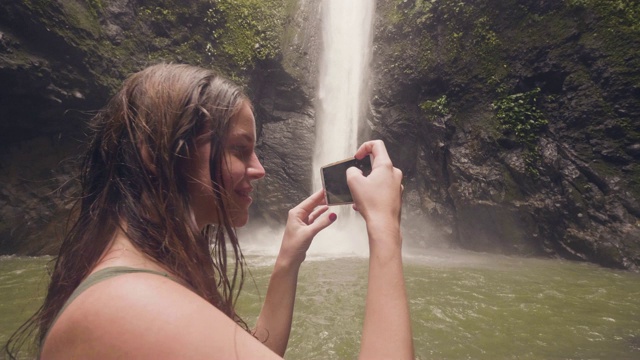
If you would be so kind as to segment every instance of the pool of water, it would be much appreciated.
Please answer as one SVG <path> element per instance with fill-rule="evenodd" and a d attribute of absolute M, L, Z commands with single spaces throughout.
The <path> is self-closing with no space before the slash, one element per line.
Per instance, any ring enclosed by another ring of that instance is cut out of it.
<path fill-rule="evenodd" d="M 593 265 L 555 260 L 528 259 L 460 252 L 431 252 L 405 256 L 405 272 L 417 359 L 639 359 L 640 353 L 640 274 L 606 269 Z M 355 358 L 359 350 L 367 275 L 367 260 L 361 257 L 311 256 L 301 269 L 292 333 L 287 354 L 287 359 L 334 359 Z M 1 257 L 0 266 L 0 343 L 4 344 L 8 337 L 40 304 L 46 284 L 46 266 L 50 258 Z M 246 282 L 239 304 L 239 311 L 249 324 L 254 323 L 260 309 L 274 258 L 271 254 L 252 254 L 247 256 L 252 275 Z"/>

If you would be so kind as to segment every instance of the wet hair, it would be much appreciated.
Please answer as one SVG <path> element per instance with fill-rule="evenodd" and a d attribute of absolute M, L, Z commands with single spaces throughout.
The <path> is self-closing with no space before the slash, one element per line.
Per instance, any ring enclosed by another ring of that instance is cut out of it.
<path fill-rule="evenodd" d="M 25 342 L 35 336 L 36 346 L 40 346 L 53 321 L 73 291 L 97 264 L 118 231 L 122 231 L 137 249 L 159 263 L 194 291 L 247 330 L 247 324 L 234 312 L 234 305 L 244 280 L 244 260 L 229 213 L 221 169 L 224 165 L 224 146 L 231 120 L 249 100 L 238 86 L 212 71 L 188 65 L 158 64 L 134 74 L 125 81 L 121 89 L 91 121 L 92 137 L 80 171 L 81 195 L 74 209 L 70 227 L 63 241 L 51 275 L 51 281 L 43 305 L 11 338 L 5 348 L 12 358 Z M 207 225 L 203 231 L 196 224 L 187 189 L 188 175 L 185 170 L 191 154 L 196 148 L 196 137 L 207 134 L 211 137 L 210 176 L 215 199 L 217 225 Z M 228 269 L 227 245 L 234 260 L 232 269 Z"/>

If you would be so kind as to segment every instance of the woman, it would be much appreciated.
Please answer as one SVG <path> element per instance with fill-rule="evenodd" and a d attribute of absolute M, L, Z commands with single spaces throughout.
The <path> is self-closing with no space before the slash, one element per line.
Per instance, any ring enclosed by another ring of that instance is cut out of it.
<path fill-rule="evenodd" d="M 126 80 L 121 90 L 94 120 L 95 132 L 81 173 L 82 193 L 75 223 L 63 242 L 43 306 L 24 327 L 23 334 L 36 327 L 42 359 L 97 358 L 195 358 L 276 358 L 284 356 L 291 326 L 298 271 L 313 237 L 336 219 L 335 213 L 327 215 L 321 190 L 290 211 L 281 246 L 268 287 L 265 302 L 253 333 L 234 311 L 234 302 L 243 282 L 243 259 L 234 228 L 247 224 L 253 182 L 266 174 L 255 153 L 255 122 L 250 102 L 237 86 L 207 70 L 185 65 L 159 64 L 135 74 Z M 374 171 L 366 178 L 355 168 L 348 169 L 348 181 L 357 207 L 367 222 L 371 250 L 369 286 L 361 351 L 361 357 L 411 358 L 413 351 L 400 254 L 401 242 L 399 224 L 402 173 L 393 167 L 381 141 L 364 143 L 354 156 L 360 158 L 372 154 Z M 227 255 L 233 256 L 233 266 L 228 266 Z"/>

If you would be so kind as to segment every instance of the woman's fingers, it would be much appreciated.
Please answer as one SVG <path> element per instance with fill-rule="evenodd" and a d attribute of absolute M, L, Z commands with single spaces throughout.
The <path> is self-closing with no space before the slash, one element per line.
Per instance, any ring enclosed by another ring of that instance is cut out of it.
<path fill-rule="evenodd" d="M 335 213 L 325 214 L 329 208 L 325 203 L 324 190 L 321 189 L 313 194 L 289 211 L 289 217 L 285 229 L 279 255 L 285 260 L 298 265 L 302 263 L 306 257 L 306 253 L 315 235 L 323 229 L 329 226 L 336 218 Z"/>
<path fill-rule="evenodd" d="M 313 223 L 315 220 L 316 219 L 321 215 L 328 210 L 329 207 L 326 205 L 322 205 L 313 210 L 313 212 L 309 215 L 308 220 L 306 223 L 309 224 Z"/>
<path fill-rule="evenodd" d="M 360 147 L 356 152 L 355 156 L 357 159 L 361 159 L 370 154 L 372 155 L 372 167 L 374 168 L 381 165 L 392 164 L 384 143 L 382 140 L 374 140 L 363 143 Z"/>
<path fill-rule="evenodd" d="M 324 189 L 320 189 L 292 209 L 290 213 L 292 213 L 297 217 L 303 220 L 310 216 L 314 209 L 320 205 L 325 205 L 324 193 Z"/>
<path fill-rule="evenodd" d="M 326 216 L 322 216 L 330 207 L 326 205 L 322 205 L 313 210 L 313 212 L 309 215 L 307 223 L 307 229 L 310 233 L 311 237 L 313 237 L 322 230 L 327 227 L 337 219 L 337 215 L 335 213 L 331 213 Z"/>
<path fill-rule="evenodd" d="M 346 172 L 347 183 L 350 188 L 353 186 L 354 182 L 356 182 L 360 180 L 360 178 L 364 178 L 363 173 L 361 170 L 355 167 L 349 167 Z"/>
<path fill-rule="evenodd" d="M 311 233 L 311 237 L 315 237 L 319 232 L 327 227 L 333 223 L 337 219 L 337 215 L 335 213 L 331 213 L 326 216 L 321 216 L 317 217 L 314 221 L 307 226 L 308 231 Z M 327 210 L 325 209 L 323 212 Z"/>
<path fill-rule="evenodd" d="M 383 142 L 379 140 L 375 140 L 364 143 L 356 152 L 356 158 L 361 158 L 368 155 L 372 156 L 372 170 L 370 174 L 365 177 L 360 170 L 353 167 L 347 170 L 347 182 L 353 196 L 357 208 L 366 220 L 370 219 L 373 214 L 391 214 L 395 217 L 400 211 L 402 199 L 402 171 L 394 167 L 387 152 L 386 148 Z"/>
<path fill-rule="evenodd" d="M 329 208 L 325 203 L 324 190 L 320 189 L 303 201 L 297 206 L 290 211 L 290 221 L 292 225 L 296 223 L 303 227 L 302 231 L 312 238 L 320 231 L 328 226 L 338 217 L 333 213 L 328 216 L 322 216 Z"/>

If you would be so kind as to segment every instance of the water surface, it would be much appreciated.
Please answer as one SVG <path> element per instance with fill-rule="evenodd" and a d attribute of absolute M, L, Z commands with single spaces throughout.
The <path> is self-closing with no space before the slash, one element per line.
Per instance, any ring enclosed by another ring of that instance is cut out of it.
<path fill-rule="evenodd" d="M 606 269 L 593 265 L 555 260 L 540 260 L 457 252 L 439 252 L 405 257 L 405 270 L 417 359 L 639 359 L 640 353 L 640 274 Z M 287 354 L 287 359 L 356 359 L 360 341 L 367 276 L 367 260 L 359 257 L 311 256 L 301 269 L 292 333 Z M 10 334 L 41 302 L 46 283 L 46 268 L 49 258 L 28 258 L 2 257 L 0 263 L 0 341 L 4 343 Z M 261 306 L 274 258 L 270 255 L 253 254 L 247 257 L 254 278 L 247 280 L 239 305 L 239 311 L 250 324 L 254 323 Z"/>

